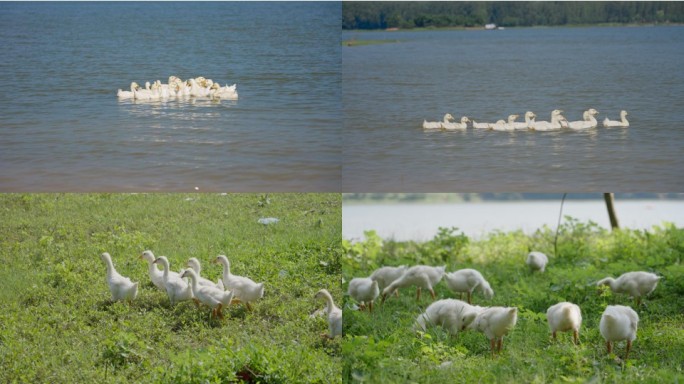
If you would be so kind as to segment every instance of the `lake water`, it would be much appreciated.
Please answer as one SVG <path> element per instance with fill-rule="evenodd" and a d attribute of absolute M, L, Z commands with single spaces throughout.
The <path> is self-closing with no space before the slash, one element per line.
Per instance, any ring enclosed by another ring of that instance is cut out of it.
<path fill-rule="evenodd" d="M 189 2 L 137 3 L 4 3 L 0 3 L 0 82 L 6 89 L 0 93 L 0 191 L 186 191 L 190 190 L 271 191 L 339 191 L 341 170 L 341 85 L 340 2 L 262 2 L 200 3 Z M 206 100 L 154 102 L 117 101 L 116 89 L 159 79 L 165 83 L 170 75 L 186 78 L 204 76 L 225 85 L 236 83 L 240 100 L 213 103 Z"/>
<path fill-rule="evenodd" d="M 508 231 L 521 230 L 529 234 L 546 225 L 555 230 L 560 210 L 560 197 L 558 201 L 491 202 L 440 204 L 343 204 L 343 219 L 342 234 L 343 238 L 353 240 L 363 240 L 363 231 L 374 230 L 383 238 L 392 238 L 398 241 L 414 240 L 423 241 L 433 238 L 437 233 L 439 227 L 458 227 L 460 231 L 471 237 L 481 237 L 494 230 Z M 671 222 L 680 227 L 684 227 L 684 201 L 618 200 L 614 204 L 619 223 L 622 228 L 641 229 L 649 229 L 664 222 Z M 562 213 L 585 222 L 591 220 L 605 228 L 611 228 L 604 200 L 565 200 Z"/>
<path fill-rule="evenodd" d="M 343 172 L 343 191 L 385 192 L 394 191 L 410 192 L 583 191 L 680 191 L 684 186 L 684 123 L 682 117 L 684 106 L 684 26 L 656 27 L 527 28 L 495 31 L 343 32 L 343 39 L 399 41 L 394 43 L 343 48 L 344 163 Z M 468 129 L 464 132 L 424 132 L 421 127 L 423 120 L 439 121 L 446 112 L 460 118 L 464 114 L 480 122 L 491 122 L 530 110 L 538 115 L 537 120 L 550 120 L 550 112 L 559 107 L 569 121 L 581 120 L 582 112 L 592 107 L 598 110 L 600 122 L 607 116 L 616 121 L 622 108 L 629 112 L 630 129 L 596 129 L 584 132 L 499 132 Z"/>

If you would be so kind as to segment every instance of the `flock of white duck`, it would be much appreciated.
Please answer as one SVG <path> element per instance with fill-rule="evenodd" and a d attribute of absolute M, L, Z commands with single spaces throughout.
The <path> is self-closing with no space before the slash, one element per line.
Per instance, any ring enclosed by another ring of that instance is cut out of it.
<path fill-rule="evenodd" d="M 132 82 L 130 86 L 130 91 L 118 90 L 117 95 L 119 99 L 152 100 L 164 100 L 193 97 L 204 97 L 216 100 L 224 99 L 227 100 L 238 100 L 238 94 L 236 88 L 236 84 L 221 86 L 210 79 L 203 77 L 192 78 L 184 81 L 175 76 L 169 76 L 167 85 L 158 80 L 151 84 L 149 81 L 145 83 L 145 88 L 141 88 L 136 82 Z"/>
<path fill-rule="evenodd" d="M 148 263 L 148 271 L 152 284 L 168 295 L 171 306 L 183 301 L 193 300 L 198 309 L 202 303 L 212 309 L 210 317 L 223 319 L 222 310 L 232 304 L 244 303 L 248 310 L 252 310 L 251 304 L 264 296 L 264 282 L 257 283 L 247 277 L 231 274 L 229 259 L 224 255 L 219 255 L 211 262 L 222 265 L 222 276 L 215 282 L 201 277 L 201 266 L 199 260 L 193 257 L 188 260 L 185 269 L 179 273 L 171 271 L 168 259 L 164 256 L 156 257 L 149 249 L 141 253 L 140 258 Z M 120 275 L 114 267 L 110 254 L 105 252 L 101 254 L 101 259 L 106 265 L 106 278 L 112 297 L 112 301 L 124 301 L 131 302 L 137 297 L 139 282 L 133 282 L 127 277 Z M 334 305 L 331 294 L 325 289 L 321 289 L 313 297 L 327 302 L 326 311 L 330 325 L 329 333 L 321 335 L 328 338 L 332 338 L 342 333 L 342 314 L 340 309 Z M 158 269 L 157 265 L 161 266 L 162 270 Z"/>
<path fill-rule="evenodd" d="M 443 299 L 432 302 L 415 320 L 414 330 L 425 331 L 428 326 L 440 326 L 453 335 L 466 330 L 474 330 L 484 333 L 490 342 L 491 353 L 500 352 L 503 345 L 503 338 L 517 323 L 517 307 L 484 307 L 472 305 L 471 298 L 473 292 L 478 291 L 489 300 L 495 295 L 490 285 L 479 271 L 472 269 L 462 269 L 447 274 L 444 266 L 417 265 L 412 267 L 403 266 L 395 267 L 386 266 L 378 269 L 366 278 L 353 278 L 348 284 L 348 295 L 358 302 L 361 310 L 367 308 L 372 312 L 374 300 L 380 296 L 383 304 L 388 296 L 394 294 L 398 296 L 398 289 L 411 286 L 417 286 L 417 300 L 420 300 L 421 289 L 428 289 L 434 301 L 435 297 L 434 287 L 444 278 L 449 289 L 453 292 L 467 295 L 467 302 L 454 299 Z M 632 343 L 636 338 L 639 316 L 631 307 L 619 305 L 608 305 L 602 315 L 599 326 L 600 332 L 606 342 L 608 353 L 612 352 L 613 342 L 627 340 L 625 359 L 628 358 Z M 615 293 L 627 294 L 635 298 L 637 307 L 641 304 L 641 299 L 653 291 L 661 277 L 649 272 L 638 271 L 625 273 L 616 279 L 608 277 L 598 281 L 597 286 L 607 285 Z M 560 302 L 548 308 L 546 315 L 552 336 L 555 340 L 557 332 L 572 331 L 575 345 L 579 342 L 579 333 L 582 321 L 581 309 L 578 305 L 567 302 Z M 548 262 L 548 257 L 540 252 L 530 252 L 525 262 L 532 271 L 543 273 Z"/>
<path fill-rule="evenodd" d="M 524 116 L 525 122 L 517 122 L 519 115 L 515 114 L 509 115 L 507 120 L 499 120 L 495 123 L 479 123 L 465 116 L 461 117 L 460 122 L 453 122 L 454 118 L 450 113 L 444 114 L 443 121 L 429 122 L 424 120 L 422 127 L 426 130 L 466 130 L 470 122 L 473 129 L 477 129 L 501 131 L 531 130 L 540 131 L 556 131 L 564 129 L 575 130 L 583 130 L 596 128 L 598 124 L 596 117 L 599 113 L 595 108 L 591 108 L 583 112 L 583 119 L 578 121 L 569 121 L 562 115 L 563 111 L 557 109 L 551 112 L 551 121 L 536 121 L 537 115 L 531 111 L 527 111 Z M 603 120 L 603 127 L 629 127 L 629 123 L 626 117 L 629 114 L 623 109 L 620 113 L 620 120 L 611 120 L 607 118 Z"/>

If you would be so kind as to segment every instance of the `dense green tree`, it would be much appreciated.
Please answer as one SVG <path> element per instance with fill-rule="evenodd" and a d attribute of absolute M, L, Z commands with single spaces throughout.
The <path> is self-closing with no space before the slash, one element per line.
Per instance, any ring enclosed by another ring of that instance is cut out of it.
<path fill-rule="evenodd" d="M 611 23 L 684 23 L 684 2 L 655 1 L 629 2 L 599 2 L 595 1 L 575 2 L 484 2 L 343 2 L 342 29 L 371 29 L 429 27 L 474 27 L 492 23 L 502 26 L 548 26 Z"/>

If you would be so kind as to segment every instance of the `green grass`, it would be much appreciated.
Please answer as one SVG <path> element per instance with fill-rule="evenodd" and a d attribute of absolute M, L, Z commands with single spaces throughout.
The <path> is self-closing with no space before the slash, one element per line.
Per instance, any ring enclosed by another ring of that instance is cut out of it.
<path fill-rule="evenodd" d="M 326 319 L 308 316 L 324 304 L 313 300 L 314 292 L 326 287 L 338 301 L 341 296 L 339 282 L 340 268 L 341 198 L 339 194 L 242 194 L 230 195 L 208 194 L 8 194 L 0 195 L 0 350 L 0 382 L 121 382 L 235 382 L 241 380 L 268 383 L 339 381 L 341 373 L 340 341 L 323 341 L 319 335 L 327 330 Z M 150 283 L 146 263 L 137 257 L 146 249 L 169 258 L 173 270 L 179 270 L 190 256 L 202 261 L 202 276 L 215 280 L 220 276 L 221 268 L 208 262 L 218 254 L 226 254 L 232 262 L 232 272 L 266 282 L 264 298 L 254 304 L 252 313 L 237 304 L 224 311 L 225 321 L 210 319 L 208 309 L 197 310 L 189 301 L 170 308 L 168 297 Z M 137 299 L 131 305 L 111 302 L 100 252 L 109 252 L 119 273 L 141 283 Z M 260 217 L 278 217 L 281 222 L 266 227 L 257 223 Z"/>
<path fill-rule="evenodd" d="M 354 244 L 344 241 L 343 273 L 345 282 L 356 276 L 367 276 L 376 266 L 408 264 L 447 265 L 447 272 L 467 267 L 480 270 L 495 290 L 493 300 L 485 300 L 479 292 L 473 295 L 473 303 L 479 305 L 516 306 L 519 310 L 517 326 L 505 337 L 503 353 L 492 360 L 489 350 L 489 342 L 483 334 L 470 331 L 451 337 L 437 326 L 417 334 L 411 331 L 414 319 L 430 304 L 429 293 L 418 304 L 415 299 L 415 288 L 403 289 L 399 298 L 391 297 L 373 313 L 355 311 L 348 305 L 344 306 L 343 373 L 343 382 L 426 383 L 467 382 L 527 382 L 540 383 L 557 382 L 628 383 L 637 382 L 668 383 L 684 381 L 684 267 L 681 262 L 684 251 L 684 230 L 668 225 L 647 232 L 626 230 L 608 232 L 591 223 L 583 223 L 567 218 L 560 231 L 556 253 L 554 249 L 554 231 L 544 227 L 529 237 L 520 232 L 506 233 L 496 232 L 482 240 L 474 241 L 452 229 L 442 229 L 434 239 L 423 243 L 383 241 L 372 232 L 368 232 L 366 241 Z M 613 355 L 607 355 L 604 341 L 598 329 L 601 314 L 608 304 L 635 305 L 632 299 L 622 295 L 614 295 L 608 290 L 598 290 L 594 283 L 601 278 L 634 270 L 652 271 L 664 277 L 656 289 L 637 310 L 641 319 L 630 358 L 623 362 L 625 342 L 618 343 Z M 545 314 L 547 307 L 561 301 L 572 301 L 581 307 L 583 318 L 579 347 L 572 344 L 572 335 L 560 333 L 557 343 L 551 341 Z M 550 255 L 550 263 L 545 274 L 531 274 L 523 262 L 531 248 Z M 457 297 L 442 282 L 436 286 L 437 298 Z"/>

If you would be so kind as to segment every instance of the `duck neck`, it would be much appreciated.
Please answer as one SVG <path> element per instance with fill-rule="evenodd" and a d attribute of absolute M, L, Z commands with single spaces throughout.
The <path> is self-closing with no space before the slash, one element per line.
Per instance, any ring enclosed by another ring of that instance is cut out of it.
<path fill-rule="evenodd" d="M 148 264 L 148 268 L 150 275 L 157 274 L 159 271 L 153 261 L 154 260 L 147 260 Z"/>
<path fill-rule="evenodd" d="M 197 292 L 198 290 L 198 279 L 197 275 L 191 273 L 189 274 L 188 274 L 191 280 L 191 284 L 192 292 Z"/>
<path fill-rule="evenodd" d="M 113 273 L 115 270 L 111 258 L 107 257 L 105 259 L 107 270 L 107 278 L 111 278 Z"/>
<path fill-rule="evenodd" d="M 163 271 L 163 276 L 164 280 L 168 280 L 169 274 L 169 268 L 170 270 L 169 264 L 166 260 L 162 260 L 161 263 L 162 263 Z"/>
<path fill-rule="evenodd" d="M 330 294 L 326 293 L 325 295 L 326 303 L 326 310 L 329 315 L 335 307 L 334 304 L 332 296 Z"/>
<path fill-rule="evenodd" d="M 628 119 L 627 121 L 626 115 L 622 114 L 621 117 L 621 122 L 624 124 L 628 124 Z"/>
<path fill-rule="evenodd" d="M 229 280 L 231 275 L 230 270 L 230 262 L 226 259 L 221 259 L 221 261 L 223 265 L 223 279 L 225 280 Z"/>
<path fill-rule="evenodd" d="M 614 287 L 615 279 L 609 277 L 601 280 L 598 284 L 601 285 L 608 285 L 612 290 Z"/>

